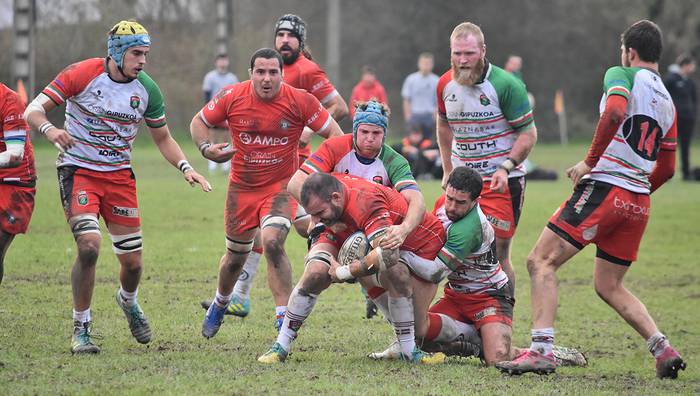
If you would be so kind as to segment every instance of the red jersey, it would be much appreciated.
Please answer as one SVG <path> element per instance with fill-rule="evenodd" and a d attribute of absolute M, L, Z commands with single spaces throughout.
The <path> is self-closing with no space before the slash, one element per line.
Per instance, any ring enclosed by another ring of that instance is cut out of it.
<path fill-rule="evenodd" d="M 15 141 L 23 141 L 25 145 L 23 159 L 19 167 L 7 168 L 0 168 L 0 183 L 4 183 L 25 186 L 34 186 L 36 179 L 36 173 L 35 169 L 33 147 L 30 141 L 29 132 L 29 128 L 23 117 L 25 107 L 17 94 L 0 82 L 0 152 L 6 151 L 6 142 Z"/>
<path fill-rule="evenodd" d="M 358 177 L 344 174 L 332 174 L 344 185 L 346 197 L 342 215 L 339 221 L 348 226 L 344 233 L 350 233 L 361 230 L 371 239 L 377 233 L 393 225 L 402 223 L 408 210 L 408 203 L 398 191 Z M 445 242 L 445 231 L 439 219 L 431 213 L 426 212 L 420 225 L 415 228 L 407 237 L 400 249 L 413 252 L 422 257 L 431 260 L 435 258 L 440 248 Z"/>
<path fill-rule="evenodd" d="M 326 74 L 320 66 L 307 58 L 301 53 L 292 65 L 284 65 L 283 81 L 295 88 L 303 89 L 310 93 L 320 101 L 324 105 L 338 94 L 337 90 L 328 79 Z M 299 154 L 307 158 L 310 154 L 310 146 L 299 149 Z"/>
<path fill-rule="evenodd" d="M 230 173 L 230 181 L 238 186 L 251 189 L 269 185 L 276 182 L 288 180 L 299 166 L 297 150 L 300 136 L 305 125 L 317 132 L 326 128 L 330 122 L 331 116 L 312 95 L 300 89 L 296 89 L 285 83 L 281 84 L 280 91 L 275 98 L 269 101 L 262 101 L 254 91 L 253 84 L 251 80 L 225 87 L 200 111 L 199 116 L 210 128 L 226 120 L 228 124 L 233 144 L 237 150 L 233 158 L 233 165 L 235 172 Z"/>
<path fill-rule="evenodd" d="M 356 104 L 360 102 L 366 102 L 370 100 L 374 100 L 384 104 L 388 104 L 386 91 L 382 84 L 377 81 L 368 86 L 361 81 L 353 88 L 350 100 L 350 119 L 354 118 Z"/>

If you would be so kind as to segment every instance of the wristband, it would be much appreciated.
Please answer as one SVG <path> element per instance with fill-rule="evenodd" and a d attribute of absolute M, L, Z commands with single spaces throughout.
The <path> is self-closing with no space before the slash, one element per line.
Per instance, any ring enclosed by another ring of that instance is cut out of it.
<path fill-rule="evenodd" d="M 354 278 L 351 273 L 350 270 L 349 266 L 345 265 L 346 266 L 340 266 L 336 268 L 335 274 L 338 279 L 342 281 L 346 281 L 354 279 Z"/>
<path fill-rule="evenodd" d="M 511 174 L 509 173 L 517 166 L 517 162 L 513 159 L 507 156 L 506 160 L 501 163 L 497 168 L 505 170 L 507 174 Z"/>
<path fill-rule="evenodd" d="M 41 134 L 44 135 L 51 129 L 56 127 L 49 121 L 46 121 L 40 125 L 38 129 Z"/>
<path fill-rule="evenodd" d="M 205 140 L 198 145 L 198 148 L 200 152 L 203 157 L 206 157 L 205 152 L 212 144 L 209 141 Z"/>
<path fill-rule="evenodd" d="M 183 159 L 184 160 L 179 161 L 177 165 L 178 169 L 183 173 L 185 173 L 188 171 L 193 170 L 193 168 L 189 163 L 188 161 Z"/>

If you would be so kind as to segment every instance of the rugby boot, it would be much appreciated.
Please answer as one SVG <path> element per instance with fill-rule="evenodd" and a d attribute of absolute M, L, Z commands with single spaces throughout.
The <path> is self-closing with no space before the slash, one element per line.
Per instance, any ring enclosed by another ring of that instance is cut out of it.
<path fill-rule="evenodd" d="M 87 322 L 81 323 L 75 320 L 74 325 L 74 330 L 72 338 L 71 351 L 72 354 L 95 354 L 100 353 L 100 348 L 92 342 L 91 327 L 91 322 Z"/>
<path fill-rule="evenodd" d="M 587 367 L 587 360 L 584 354 L 580 352 L 575 348 L 565 347 L 553 345 L 552 349 L 552 353 L 556 362 L 557 367 L 571 366 L 580 367 Z"/>
<path fill-rule="evenodd" d="M 372 352 L 367 355 L 370 359 L 377 360 L 398 360 L 402 358 L 401 353 L 399 342 L 395 340 L 388 348 L 381 352 Z"/>
<path fill-rule="evenodd" d="M 674 349 L 670 345 L 665 348 L 660 356 L 656 358 L 656 376 L 661 379 L 669 378 L 675 380 L 678 376 L 678 370 L 685 370 L 686 364 L 676 350 Z"/>
<path fill-rule="evenodd" d="M 413 350 L 410 357 L 408 357 L 402 354 L 401 355 L 402 360 L 406 360 L 412 363 L 428 365 L 435 365 L 444 363 L 446 358 L 445 354 L 441 352 L 431 353 L 425 352 L 420 349 L 416 346 Z"/>
<path fill-rule="evenodd" d="M 128 322 L 130 330 L 134 338 L 141 344 L 146 344 L 150 342 L 151 338 L 151 330 L 148 321 L 138 303 L 136 303 L 130 307 L 125 304 L 118 290 L 116 296 L 116 301 L 118 305 L 122 310 Z"/>
<path fill-rule="evenodd" d="M 202 335 L 206 338 L 211 338 L 215 336 L 223 322 L 225 312 L 228 307 L 219 307 L 216 303 L 211 303 L 206 313 L 204 320 L 202 324 Z"/>
<path fill-rule="evenodd" d="M 532 351 L 528 349 L 512 361 L 505 361 L 497 363 L 495 367 L 502 372 L 512 375 L 520 375 L 529 372 L 533 372 L 541 375 L 546 374 L 554 373 L 556 369 L 556 362 L 554 356 L 551 354 L 545 355 Z"/>
<path fill-rule="evenodd" d="M 230 303 L 225 312 L 226 315 L 232 315 L 237 316 L 243 318 L 247 316 L 250 312 L 250 298 L 248 297 L 242 300 L 234 295 Z M 203 300 L 200 304 L 203 309 L 207 310 L 212 303 L 212 300 Z"/>
<path fill-rule="evenodd" d="M 287 359 L 288 353 L 279 343 L 275 342 L 271 348 L 264 354 L 258 358 L 258 362 L 266 364 L 271 364 L 282 363 Z"/>

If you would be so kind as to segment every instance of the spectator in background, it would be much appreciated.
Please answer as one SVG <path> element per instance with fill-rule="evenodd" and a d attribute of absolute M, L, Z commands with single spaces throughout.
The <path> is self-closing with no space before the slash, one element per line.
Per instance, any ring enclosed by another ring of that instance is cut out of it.
<path fill-rule="evenodd" d="M 202 87 L 204 100 L 204 103 L 208 103 L 223 87 L 234 84 L 239 82 L 237 76 L 229 71 L 229 57 L 225 54 L 218 54 L 215 60 L 215 69 L 207 73 L 204 78 Z M 209 140 L 214 143 L 229 142 L 228 131 L 228 125 L 223 123 L 210 130 L 210 135 Z M 218 163 L 208 159 L 208 168 L 211 173 L 217 170 Z M 230 162 L 220 163 L 222 171 L 228 172 L 230 169 Z"/>
<path fill-rule="evenodd" d="M 350 99 L 350 112 L 351 118 L 354 118 L 356 107 L 359 103 L 364 103 L 373 100 L 383 104 L 388 105 L 387 95 L 384 87 L 377 79 L 374 67 L 365 64 L 362 69 L 362 73 L 360 81 L 354 86 Z"/>
<path fill-rule="evenodd" d="M 438 179 L 442 179 L 442 170 L 438 146 L 434 141 L 423 136 L 421 125 L 415 124 L 409 124 L 409 134 L 403 139 L 401 143 L 393 147 L 396 151 L 400 153 L 408 160 L 413 174 L 416 179 L 430 179 L 434 178 Z"/>
<path fill-rule="evenodd" d="M 419 125 L 425 138 L 434 139 L 435 133 L 435 113 L 437 108 L 436 93 L 437 85 L 439 77 L 432 72 L 434 64 L 434 58 L 432 53 L 424 52 L 419 55 L 418 62 L 418 71 L 411 74 L 406 78 L 403 84 L 401 94 L 403 98 L 403 108 L 405 120 L 407 124 L 412 124 Z"/>
<path fill-rule="evenodd" d="M 517 55 L 510 55 L 507 60 L 504 66 L 504 70 L 512 74 L 520 80 L 524 82 L 522 75 L 522 58 Z"/>
<path fill-rule="evenodd" d="M 695 83 L 688 77 L 695 72 L 696 64 L 695 60 L 690 54 L 684 53 L 677 58 L 676 64 L 669 67 L 669 71 L 664 80 L 664 84 L 672 97 L 677 113 L 677 129 L 680 147 L 682 175 L 684 180 L 690 180 L 695 178 L 690 174 L 689 158 L 689 149 L 696 118 L 697 101 Z"/>

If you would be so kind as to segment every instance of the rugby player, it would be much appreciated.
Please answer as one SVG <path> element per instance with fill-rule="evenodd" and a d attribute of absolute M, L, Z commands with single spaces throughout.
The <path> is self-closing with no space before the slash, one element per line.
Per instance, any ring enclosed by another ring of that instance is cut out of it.
<path fill-rule="evenodd" d="M 672 100 L 658 73 L 658 63 L 662 49 L 662 34 L 657 24 L 644 19 L 631 25 L 621 34 L 621 66 L 608 68 L 603 81 L 604 91 L 600 106 L 601 113 L 591 146 L 585 159 L 566 171 L 574 184 L 574 192 L 550 218 L 527 260 L 530 277 L 533 315 L 532 342 L 529 350 L 514 360 L 498 363 L 497 368 L 513 375 L 527 372 L 550 373 L 556 370 L 551 350 L 554 339 L 554 320 L 557 309 L 557 285 L 556 270 L 591 242 L 597 246 L 593 281 L 597 294 L 645 339 L 649 350 L 656 360 L 656 375 L 660 378 L 677 378 L 678 371 L 685 368 L 685 363 L 657 326 L 644 305 L 623 284 L 623 279 L 635 259 L 650 213 L 650 194 L 672 177 L 675 167 L 676 114 Z"/>
<path fill-rule="evenodd" d="M 420 364 L 436 364 L 444 361 L 444 354 L 431 355 L 420 350 L 415 343 L 413 292 L 409 266 L 413 270 L 433 261 L 445 241 L 444 230 L 436 217 L 429 213 L 424 214 L 421 222 L 398 248 L 390 248 L 381 239 L 391 226 L 399 225 L 407 219 L 408 204 L 401 194 L 395 190 L 355 176 L 340 174 L 330 175 L 326 173 L 317 172 L 305 179 L 300 192 L 300 201 L 315 222 L 322 222 L 326 228 L 313 242 L 306 259 L 305 271 L 290 297 L 290 303 L 277 339 L 269 351 L 259 357 L 258 362 L 271 364 L 285 361 L 299 329 L 313 309 L 320 293 L 334 282 L 342 282 L 373 275 L 376 284 L 388 290 L 388 310 L 401 352 L 402 359 Z M 357 231 L 363 231 L 368 238 L 373 249 L 361 260 L 356 260 L 347 266 L 340 266 L 336 259 L 340 246 L 347 237 Z"/>
<path fill-rule="evenodd" d="M 486 47 L 483 33 L 477 25 L 465 22 L 455 27 L 450 38 L 452 69 L 441 76 L 438 82 L 437 94 L 438 108 L 437 135 L 443 167 L 443 187 L 453 168 L 461 165 L 476 169 L 485 181 L 485 187 L 480 200 L 481 209 L 495 228 L 497 258 L 511 281 L 515 285 L 515 276 L 510 260 L 510 245 L 519 219 L 524 198 L 525 174 L 521 165 L 536 142 L 537 132 L 525 85 L 513 75 L 490 63 L 486 58 Z"/>
<path fill-rule="evenodd" d="M 33 212 L 34 204 L 36 177 L 33 148 L 28 132 L 29 128 L 23 117 L 24 105 L 19 95 L 0 82 L 0 284 L 3 278 L 4 257 L 15 235 L 26 232 Z"/>
<path fill-rule="evenodd" d="M 233 287 L 252 248 L 255 235 L 260 228 L 263 248 L 270 270 L 268 280 L 278 312 L 284 313 L 292 290 L 291 265 L 284 249 L 284 245 L 297 205 L 286 190 L 289 179 L 298 167 L 298 143 L 305 126 L 324 137 L 343 135 L 339 126 L 316 98 L 306 91 L 294 88 L 282 81 L 283 59 L 277 51 L 264 47 L 254 53 L 250 62 L 250 80 L 226 87 L 193 117 L 190 127 L 191 135 L 204 157 L 219 162 L 232 160 L 235 171 L 231 171 L 225 213 L 226 252 L 220 260 L 218 285 L 214 302 L 209 306 L 202 325 L 202 335 L 207 338 L 213 337 L 220 328 L 224 314 L 233 297 Z M 208 129 L 224 121 L 228 121 L 234 149 L 229 148 L 223 143 L 213 145 L 207 141 Z"/>
<path fill-rule="evenodd" d="M 212 190 L 207 180 L 195 171 L 170 133 L 165 118 L 163 97 L 158 86 L 144 71 L 151 43 L 149 35 L 143 26 L 133 21 L 120 21 L 108 32 L 108 58 L 93 58 L 70 65 L 59 74 L 26 109 L 25 118 L 30 126 L 45 136 L 61 151 L 58 160 L 58 175 L 61 199 L 66 217 L 76 241 L 78 253 L 71 275 L 74 329 L 71 349 L 72 353 L 98 353 L 101 349 L 93 343 L 90 333 L 92 321 L 90 307 L 95 280 L 95 270 L 101 239 L 99 216 L 104 217 L 115 253 L 120 263 L 120 287 L 116 295 L 116 302 L 125 314 L 132 334 L 140 344 L 151 341 L 151 328 L 137 300 L 139 282 L 142 272 L 142 237 L 136 191 L 135 177 L 131 167 L 131 149 L 141 121 L 145 120 L 154 141 L 164 158 L 183 173 L 185 180 L 191 185 L 198 183 L 204 191 Z M 46 113 L 66 102 L 64 130 L 47 121 Z"/>

